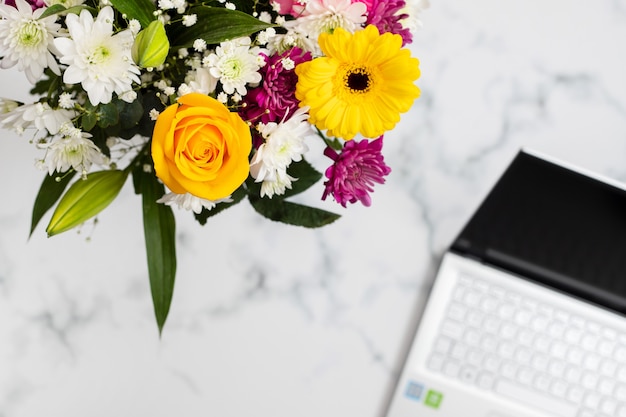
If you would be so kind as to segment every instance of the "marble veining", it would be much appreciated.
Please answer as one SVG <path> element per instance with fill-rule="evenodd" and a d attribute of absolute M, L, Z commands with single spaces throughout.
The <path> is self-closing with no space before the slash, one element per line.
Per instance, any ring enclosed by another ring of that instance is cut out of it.
<path fill-rule="evenodd" d="M 42 177 L 32 164 L 38 153 L 28 141 L 4 131 L 0 142 L 0 172 L 4 203 L 0 207 L 0 417 L 63 416 L 294 416 L 304 417 L 333 416 L 381 417 L 433 280 L 440 256 L 521 146 L 529 147 L 618 180 L 626 182 L 626 60 L 622 52 L 626 31 L 626 1 L 530 0 L 524 2 L 433 0 L 411 49 L 421 62 L 421 97 L 385 141 L 386 162 L 394 169 L 386 184 L 375 190 L 372 207 L 353 206 L 346 210 L 331 201 L 320 201 L 321 185 L 298 199 L 345 215 L 333 225 L 313 231 L 272 223 L 260 217 L 244 202 L 199 226 L 188 213 L 177 213 L 178 273 L 173 305 L 163 337 L 159 340 L 154 323 L 144 256 L 140 201 L 129 185 L 105 213 L 79 231 L 47 239 L 42 226 L 28 239 L 31 207 Z M 25 99 L 28 86 L 23 74 L 5 70 L 2 79 L 2 96 Z M 324 170 L 327 161 L 312 157 L 313 164 Z"/>

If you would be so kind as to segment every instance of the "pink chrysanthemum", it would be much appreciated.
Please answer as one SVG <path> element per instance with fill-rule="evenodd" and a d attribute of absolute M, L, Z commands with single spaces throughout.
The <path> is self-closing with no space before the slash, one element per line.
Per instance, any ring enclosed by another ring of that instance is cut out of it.
<path fill-rule="evenodd" d="M 244 100 L 245 104 L 240 113 L 245 120 L 250 120 L 255 123 L 260 122 L 266 124 L 272 122 L 280 122 L 288 111 L 292 114 L 298 107 L 299 103 L 295 96 L 295 87 L 298 80 L 294 70 L 295 66 L 303 62 L 311 60 L 311 52 L 305 52 L 297 46 L 279 55 L 265 56 L 266 65 L 260 70 L 262 77 L 262 84 L 258 87 L 249 91 Z"/>
<path fill-rule="evenodd" d="M 354 203 L 359 201 L 368 208 L 371 204 L 371 198 L 369 193 L 373 192 L 374 183 L 383 184 L 385 181 L 384 177 L 392 171 L 384 162 L 384 158 L 381 152 L 383 144 L 383 135 L 377 139 L 372 141 L 364 140 L 359 141 L 353 140 L 347 141 L 339 154 L 330 147 L 325 149 L 324 154 L 333 160 L 334 164 L 327 169 L 325 174 L 328 179 L 324 184 L 325 188 L 322 198 L 324 201 L 330 193 L 336 201 L 346 208 L 346 203 Z"/>
<path fill-rule="evenodd" d="M 412 34 L 409 28 L 405 28 L 400 21 L 407 18 L 408 14 L 402 13 L 398 13 L 407 6 L 405 0 L 356 0 L 363 3 L 367 6 L 367 19 L 366 24 L 371 24 L 376 26 L 381 34 L 389 32 L 400 35 L 403 40 L 403 46 L 412 42 Z"/>

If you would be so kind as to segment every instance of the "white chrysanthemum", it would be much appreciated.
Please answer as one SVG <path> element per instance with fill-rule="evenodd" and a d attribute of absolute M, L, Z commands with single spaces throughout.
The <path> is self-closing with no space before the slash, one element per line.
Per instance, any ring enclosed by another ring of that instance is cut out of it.
<path fill-rule="evenodd" d="M 126 30 L 113 34 L 113 23 L 114 13 L 112 8 L 107 6 L 101 9 L 96 19 L 86 10 L 81 11 L 80 15 L 70 14 L 65 18 L 70 38 L 57 38 L 53 41 L 62 55 L 60 59 L 61 63 L 69 65 L 64 73 L 63 82 L 70 84 L 76 84 L 80 83 L 87 93 L 91 104 L 108 103 L 112 100 L 112 93 L 120 95 L 131 90 L 133 81 L 138 84 L 140 71 L 131 58 L 131 49 L 133 42 L 133 37 L 130 31 Z"/>
<path fill-rule="evenodd" d="M 260 194 L 261 198 L 266 196 L 271 199 L 275 195 L 283 195 L 287 189 L 292 189 L 292 181 L 297 181 L 297 178 L 292 177 L 285 172 L 287 171 L 277 171 L 272 179 L 268 179 L 264 180 L 261 186 Z"/>
<path fill-rule="evenodd" d="M 70 125 L 64 125 L 59 135 L 55 136 L 49 143 L 40 144 L 39 146 L 47 150 L 46 154 L 44 158 L 43 164 L 47 169 L 50 176 L 55 172 L 64 173 L 71 168 L 79 172 L 84 176 L 93 164 L 104 164 L 106 159 L 97 146 L 89 139 L 92 135 Z"/>
<path fill-rule="evenodd" d="M 251 161 L 250 168 L 251 175 L 258 182 L 263 181 L 261 196 L 266 195 L 270 197 L 274 194 L 284 194 L 285 187 L 290 188 L 291 182 L 296 179 L 287 175 L 287 169 L 292 161 L 301 161 L 303 153 L 308 152 L 307 139 L 314 140 L 315 134 L 308 120 L 308 107 L 304 107 L 297 110 L 289 119 L 278 124 L 274 123 L 261 124 L 256 128 L 266 140 L 257 150 Z M 263 192 L 265 184 L 267 191 Z"/>
<path fill-rule="evenodd" d="M 34 84 L 40 79 L 45 68 L 50 68 L 55 74 L 60 75 L 60 71 L 56 60 L 53 55 L 57 53 L 53 43 L 54 37 L 62 26 L 56 23 L 57 15 L 39 19 L 45 8 L 40 8 L 34 11 L 25 0 L 16 0 L 16 8 L 0 2 L 0 62 L 0 68 L 8 68 L 18 65 L 18 69 L 25 72 L 28 80 Z"/>
<path fill-rule="evenodd" d="M 321 50 L 316 40 L 310 38 L 305 34 L 300 32 L 292 27 L 286 34 L 278 34 L 268 40 L 268 47 L 270 54 L 275 54 L 273 53 L 281 54 L 295 47 L 298 47 L 306 52 L 310 52 L 315 56 L 321 56 Z"/>
<path fill-rule="evenodd" d="M 200 214 L 204 208 L 211 210 L 219 203 L 228 203 L 234 201 L 229 197 L 213 201 L 200 198 L 188 193 L 182 194 L 170 193 L 165 194 L 164 196 L 157 200 L 157 202 L 171 206 L 176 206 L 181 209 L 190 210 L 197 214 Z"/>
<path fill-rule="evenodd" d="M 0 115 L 6 114 L 11 112 L 17 108 L 18 108 L 20 104 L 16 101 L 8 99 L 2 98 L 0 98 Z"/>
<path fill-rule="evenodd" d="M 361 27 L 366 21 L 367 6 L 363 3 L 349 0 L 308 0 L 301 16 L 294 20 L 285 22 L 285 26 L 289 28 L 298 28 L 299 32 L 308 34 L 310 38 L 316 39 L 322 33 L 331 33 L 338 28 L 342 28 L 352 33 Z"/>
<path fill-rule="evenodd" d="M 40 132 L 45 129 L 51 135 L 55 135 L 60 132 L 63 126 L 71 123 L 72 118 L 76 116 L 76 112 L 68 109 L 52 109 L 49 104 L 44 102 L 45 103 L 36 103 L 24 106 L 23 119 L 29 122 Z"/>
<path fill-rule="evenodd" d="M 71 123 L 71 119 L 77 115 L 75 111 L 64 109 L 53 109 L 46 103 L 33 103 L 16 107 L 11 110 L 0 115 L 0 124 L 4 127 L 15 131 L 22 134 L 26 129 L 36 129 L 38 133 L 42 133 L 46 135 L 54 135 L 58 133 L 63 125 L 67 123 Z"/>
<path fill-rule="evenodd" d="M 430 7 L 429 0 L 406 0 L 406 6 L 397 13 L 404 13 L 408 15 L 408 17 L 400 21 L 403 27 L 409 29 L 412 33 L 416 33 L 423 25 L 420 18 L 421 13 Z"/>
<path fill-rule="evenodd" d="M 227 94 L 231 94 L 236 91 L 242 96 L 247 94 L 246 84 L 255 84 L 260 82 L 262 77 L 258 72 L 261 66 L 259 55 L 260 49 L 256 47 L 251 48 L 251 39 L 246 37 L 224 42 L 223 42 L 216 48 L 215 52 L 207 56 L 206 63 L 211 74 L 219 80 Z"/>

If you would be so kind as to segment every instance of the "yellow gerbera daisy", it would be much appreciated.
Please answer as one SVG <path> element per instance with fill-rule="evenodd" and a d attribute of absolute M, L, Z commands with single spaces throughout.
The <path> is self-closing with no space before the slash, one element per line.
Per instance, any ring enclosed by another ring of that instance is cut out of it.
<path fill-rule="evenodd" d="M 301 106 L 310 106 L 310 121 L 322 130 L 327 130 L 329 135 L 349 140 L 359 133 L 368 138 L 375 138 L 392 129 L 400 119 L 400 114 L 409 110 L 413 102 L 420 94 L 420 89 L 413 83 L 420 77 L 419 60 L 410 56 L 410 50 L 402 49 L 402 36 L 390 33 L 380 35 L 376 26 L 370 25 L 364 29 L 352 34 L 340 28 L 336 29 L 332 34 L 324 33 L 319 36 L 319 44 L 325 56 L 298 65 L 295 70 L 298 78 L 295 94 Z"/>

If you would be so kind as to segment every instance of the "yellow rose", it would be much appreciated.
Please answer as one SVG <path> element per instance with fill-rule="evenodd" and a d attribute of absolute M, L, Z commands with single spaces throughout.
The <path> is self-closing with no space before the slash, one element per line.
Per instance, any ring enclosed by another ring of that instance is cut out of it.
<path fill-rule="evenodd" d="M 231 112 L 223 104 L 208 96 L 196 93 L 192 93 L 179 98 L 178 103 L 168 107 L 159 115 L 154 128 L 152 140 L 152 154 L 156 174 L 171 191 L 178 194 L 188 193 L 207 200 L 216 200 L 230 196 L 247 178 L 249 171 L 249 155 L 252 145 L 250 129 L 237 113 Z"/>

